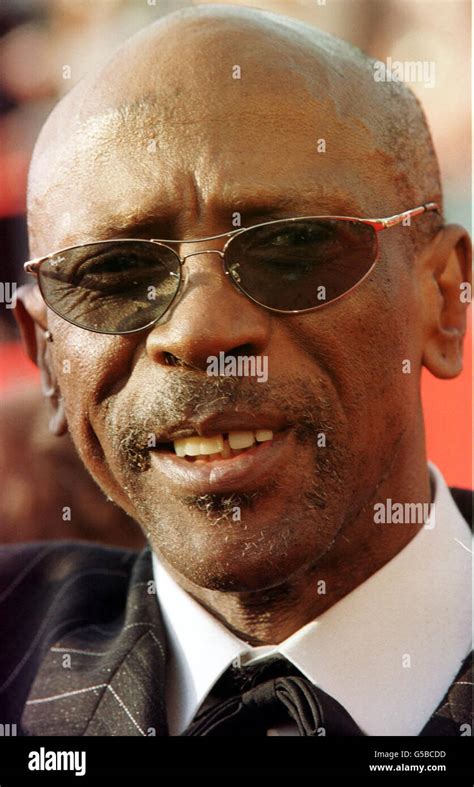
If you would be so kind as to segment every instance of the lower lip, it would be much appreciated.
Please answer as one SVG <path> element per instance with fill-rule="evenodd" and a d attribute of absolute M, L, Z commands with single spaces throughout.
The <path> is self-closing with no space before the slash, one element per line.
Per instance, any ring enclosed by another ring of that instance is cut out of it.
<path fill-rule="evenodd" d="M 198 461 L 190 462 L 171 453 L 154 451 L 150 452 L 152 466 L 168 479 L 177 490 L 183 493 L 229 493 L 239 491 L 252 491 L 274 478 L 276 472 L 289 461 L 293 446 L 294 438 L 291 432 L 286 431 L 275 434 L 273 440 L 260 443 L 243 453 L 228 459 L 217 459 L 210 462 Z"/>

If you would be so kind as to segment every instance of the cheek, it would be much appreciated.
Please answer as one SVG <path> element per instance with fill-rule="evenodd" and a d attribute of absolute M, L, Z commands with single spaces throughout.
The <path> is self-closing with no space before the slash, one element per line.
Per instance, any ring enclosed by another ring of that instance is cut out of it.
<path fill-rule="evenodd" d="M 53 350 L 53 366 L 63 400 L 70 433 L 80 455 L 89 470 L 96 475 L 99 466 L 103 466 L 103 453 L 94 431 L 93 423 L 101 409 L 101 405 L 109 393 L 128 379 L 137 343 L 137 338 L 132 342 L 130 338 L 107 336 L 91 333 L 72 326 L 65 327 L 64 321 L 56 318 L 56 325 L 51 328 L 54 337 Z"/>
<path fill-rule="evenodd" d="M 366 475 L 371 465 L 376 475 L 377 458 L 389 452 L 413 418 L 419 405 L 419 379 L 421 364 L 420 329 L 414 316 L 419 308 L 419 294 L 407 264 L 402 260 L 403 270 L 394 277 L 382 258 L 378 271 L 350 296 L 333 305 L 292 322 L 292 341 L 296 343 L 324 369 L 335 391 L 346 427 L 347 450 L 352 450 L 367 463 L 362 470 Z"/>

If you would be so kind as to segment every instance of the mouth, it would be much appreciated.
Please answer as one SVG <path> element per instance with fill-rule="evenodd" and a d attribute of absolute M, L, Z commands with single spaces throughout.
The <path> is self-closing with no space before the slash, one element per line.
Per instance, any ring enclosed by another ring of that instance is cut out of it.
<path fill-rule="evenodd" d="M 162 481 L 166 481 L 171 487 L 173 493 L 228 493 L 240 491 L 252 491 L 273 481 L 276 473 L 284 468 L 291 459 L 295 446 L 295 440 L 293 430 L 289 428 L 278 430 L 259 428 L 216 433 L 208 436 L 193 434 L 178 438 L 166 443 L 158 443 L 150 452 L 152 469 L 158 471 Z"/>
<path fill-rule="evenodd" d="M 204 462 L 208 463 L 216 461 L 229 460 L 244 453 L 251 451 L 263 443 L 270 442 L 274 439 L 274 432 L 270 429 L 257 429 L 255 430 L 246 430 L 232 431 L 225 433 L 218 433 L 207 437 L 196 435 L 177 439 L 157 446 L 154 450 L 172 454 L 189 462 Z"/>

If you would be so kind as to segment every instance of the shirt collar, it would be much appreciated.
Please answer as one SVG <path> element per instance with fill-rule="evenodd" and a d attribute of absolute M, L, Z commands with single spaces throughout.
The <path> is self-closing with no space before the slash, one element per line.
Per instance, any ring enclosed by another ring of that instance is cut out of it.
<path fill-rule="evenodd" d="M 470 648 L 470 531 L 453 500 L 442 474 L 434 464 L 428 463 L 434 490 L 434 518 L 387 564 L 316 619 L 308 623 L 278 645 L 252 646 L 239 638 L 178 585 L 153 553 L 153 567 L 158 597 L 168 636 L 171 654 L 166 685 L 168 722 L 171 735 L 179 735 L 187 726 L 216 681 L 231 663 L 248 663 L 273 653 L 281 653 L 311 680 L 343 705 L 367 735 L 417 735 L 442 699 Z"/>

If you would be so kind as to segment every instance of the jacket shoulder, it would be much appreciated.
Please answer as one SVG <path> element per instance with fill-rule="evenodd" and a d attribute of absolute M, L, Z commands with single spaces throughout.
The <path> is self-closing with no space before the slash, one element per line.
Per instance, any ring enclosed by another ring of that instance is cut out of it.
<path fill-rule="evenodd" d="M 136 550 L 111 547 L 90 542 L 74 541 L 43 541 L 0 545 L 0 603 L 18 589 L 24 581 L 32 582 L 33 577 L 36 582 L 41 583 L 45 588 L 57 581 L 60 573 L 62 582 L 66 577 L 89 567 L 96 569 L 101 567 L 110 568 L 123 568 L 131 564 L 138 553 Z"/>
<path fill-rule="evenodd" d="M 67 632 L 86 624 L 106 624 L 120 617 L 124 611 L 131 572 L 140 551 L 114 548 L 86 542 L 56 541 L 9 545 L 0 547 L 0 627 L 3 645 L 0 651 L 0 708 L 2 721 L 17 717 L 17 706 L 26 695 L 45 651 L 52 643 Z"/>

